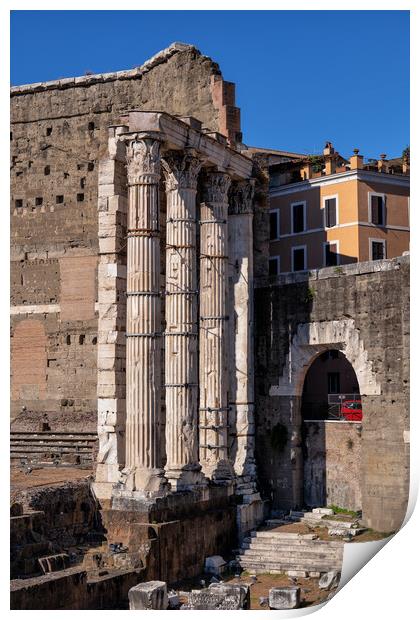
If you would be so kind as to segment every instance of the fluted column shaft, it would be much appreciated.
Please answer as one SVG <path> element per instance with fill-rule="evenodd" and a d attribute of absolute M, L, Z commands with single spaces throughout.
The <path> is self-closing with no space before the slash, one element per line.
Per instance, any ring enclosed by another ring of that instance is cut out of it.
<path fill-rule="evenodd" d="M 201 481 L 198 457 L 198 353 L 196 240 L 197 236 L 196 190 L 198 174 L 201 166 L 199 159 L 189 152 L 168 152 L 162 161 L 165 176 L 167 197 L 166 250 L 166 268 L 165 315 L 166 321 L 165 344 L 166 431 L 166 475 L 173 490 L 181 489 Z"/>
<path fill-rule="evenodd" d="M 228 299 L 227 295 L 228 273 L 228 192 L 230 184 L 229 174 L 217 172 L 209 172 L 204 180 L 203 199 L 200 208 L 200 334 L 199 342 L 200 354 L 200 462 L 206 475 L 214 479 L 229 478 L 231 474 L 228 457 L 228 332 L 227 326 L 228 316 Z"/>
<path fill-rule="evenodd" d="M 160 439 L 161 349 L 160 256 L 159 225 L 160 141 L 147 137 L 137 136 L 128 143 L 127 151 L 128 173 L 127 279 L 127 344 L 126 375 L 127 395 L 126 446 L 126 467 L 129 473 L 126 485 L 131 490 L 152 493 L 159 491 L 162 485 L 163 472 L 161 468 Z"/>

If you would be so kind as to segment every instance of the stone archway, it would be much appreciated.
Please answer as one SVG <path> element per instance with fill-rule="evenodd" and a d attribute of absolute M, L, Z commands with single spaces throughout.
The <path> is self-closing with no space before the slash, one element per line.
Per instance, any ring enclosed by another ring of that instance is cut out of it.
<path fill-rule="evenodd" d="M 299 324 L 294 335 L 289 324 L 289 347 L 287 359 L 277 385 L 272 385 L 268 395 L 281 397 L 281 407 L 283 411 L 288 410 L 289 442 L 290 453 L 288 458 L 289 466 L 288 497 L 287 501 L 278 500 L 278 506 L 302 506 L 304 502 L 304 468 L 302 431 L 301 402 L 304 383 L 306 374 L 311 365 L 318 356 L 329 349 L 336 349 L 344 355 L 352 366 L 356 375 L 361 396 L 375 396 L 381 394 L 381 386 L 376 377 L 362 339 L 353 319 L 347 318 L 339 320 L 305 323 Z"/>
<path fill-rule="evenodd" d="M 288 363 L 283 370 L 283 374 L 279 378 L 279 383 L 270 387 L 270 396 L 294 396 L 301 397 L 305 378 L 308 369 L 319 354 L 333 348 L 342 352 L 353 367 L 358 381 L 361 395 L 380 395 L 381 387 L 376 378 L 374 373 L 358 329 L 356 328 L 354 319 L 340 319 L 342 320 L 315 322 L 299 324 L 295 335 L 289 337 L 289 348 Z"/>
<path fill-rule="evenodd" d="M 361 456 L 362 422 L 352 422 L 332 417 L 328 414 L 339 415 L 340 405 L 329 407 L 329 394 L 346 394 L 351 399 L 353 394 L 358 400 L 360 392 L 355 372 L 347 358 L 338 349 L 330 349 L 317 356 L 308 369 L 305 378 L 301 404 L 302 430 L 303 492 L 303 504 L 310 507 L 327 506 L 333 505 L 355 511 L 361 510 Z"/>

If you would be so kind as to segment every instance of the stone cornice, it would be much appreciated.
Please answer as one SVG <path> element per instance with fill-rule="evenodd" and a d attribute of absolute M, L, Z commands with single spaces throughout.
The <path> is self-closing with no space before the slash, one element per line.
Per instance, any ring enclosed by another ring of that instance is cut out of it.
<path fill-rule="evenodd" d="M 203 163 L 203 167 L 215 167 L 222 172 L 227 172 L 235 180 L 250 178 L 252 174 L 252 161 L 235 150 L 220 142 L 215 138 L 204 133 L 175 117 L 163 112 L 145 111 L 132 110 L 122 117 L 122 124 L 129 128 L 129 133 L 152 133 L 158 136 L 162 142 L 162 157 L 166 151 L 176 150 L 195 149 Z M 119 139 L 125 139 L 126 134 L 122 133 Z"/>
<path fill-rule="evenodd" d="M 269 196 L 273 197 L 296 193 L 309 190 L 316 187 L 332 185 L 354 180 L 375 183 L 406 187 L 410 188 L 410 177 L 403 175 L 393 175 L 371 171 L 361 170 L 349 170 L 349 171 L 318 177 L 284 185 L 284 186 L 273 187 L 269 189 Z"/>

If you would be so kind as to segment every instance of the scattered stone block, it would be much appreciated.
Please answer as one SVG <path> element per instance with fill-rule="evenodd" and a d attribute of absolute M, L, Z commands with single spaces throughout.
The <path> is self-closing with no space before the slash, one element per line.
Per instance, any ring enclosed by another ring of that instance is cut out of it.
<path fill-rule="evenodd" d="M 349 529 L 345 528 L 340 528 L 334 527 L 332 528 L 328 528 L 328 535 L 333 536 L 348 536 L 349 534 Z"/>
<path fill-rule="evenodd" d="M 189 596 L 188 603 L 181 606 L 181 610 L 187 609 L 190 610 L 238 610 L 242 609 L 242 603 L 243 595 L 239 588 L 233 589 L 230 593 L 222 592 L 218 592 L 214 587 L 212 588 L 197 590 L 192 590 Z"/>
<path fill-rule="evenodd" d="M 290 571 L 286 571 L 287 576 L 292 577 L 300 577 L 305 578 L 308 576 L 308 572 L 307 571 L 297 570 L 288 570 Z"/>
<path fill-rule="evenodd" d="M 340 573 L 336 571 L 329 571 L 331 572 L 324 573 L 321 577 L 319 581 L 319 588 L 328 590 L 334 587 L 338 586 L 340 579 Z"/>
<path fill-rule="evenodd" d="M 332 509 L 326 508 L 314 508 L 312 511 L 313 513 L 318 514 L 331 516 L 334 515 L 334 511 Z"/>
<path fill-rule="evenodd" d="M 226 567 L 226 563 L 224 559 L 220 556 L 214 555 L 216 556 L 210 556 L 205 559 L 205 572 L 213 575 L 220 576 L 225 571 Z"/>
<path fill-rule="evenodd" d="M 172 591 L 168 593 L 168 608 L 171 609 L 179 609 L 180 605 L 180 598 L 179 596 L 176 592 Z"/>
<path fill-rule="evenodd" d="M 130 610 L 166 610 L 168 607 L 167 587 L 166 582 L 158 581 L 150 581 L 141 583 L 130 589 L 128 593 Z"/>
<path fill-rule="evenodd" d="M 209 585 L 209 589 L 216 592 L 227 596 L 238 591 L 240 592 L 240 602 L 241 606 L 240 609 L 250 609 L 250 587 L 248 584 L 240 583 L 236 584 L 224 583 L 214 583 Z"/>
<path fill-rule="evenodd" d="M 274 587 L 269 590 L 269 605 L 270 609 L 278 610 L 291 609 L 297 609 L 300 605 L 300 597 L 301 591 L 300 587 Z"/>

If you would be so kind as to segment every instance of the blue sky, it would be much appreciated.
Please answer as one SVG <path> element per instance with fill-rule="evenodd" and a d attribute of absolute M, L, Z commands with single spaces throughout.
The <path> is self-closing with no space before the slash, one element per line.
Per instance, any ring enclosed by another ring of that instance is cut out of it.
<path fill-rule="evenodd" d="M 11 17 L 11 83 L 15 85 L 83 74 L 87 71 L 104 72 L 126 69 L 140 64 L 175 40 L 191 43 L 219 63 L 225 79 L 236 82 L 237 104 L 241 109 L 244 140 L 246 144 L 309 153 L 321 151 L 325 141 L 330 139 L 343 155 L 349 155 L 356 146 L 367 157 L 377 157 L 384 151 L 389 157 L 398 156 L 409 142 L 409 11 L 13 11 Z"/>

